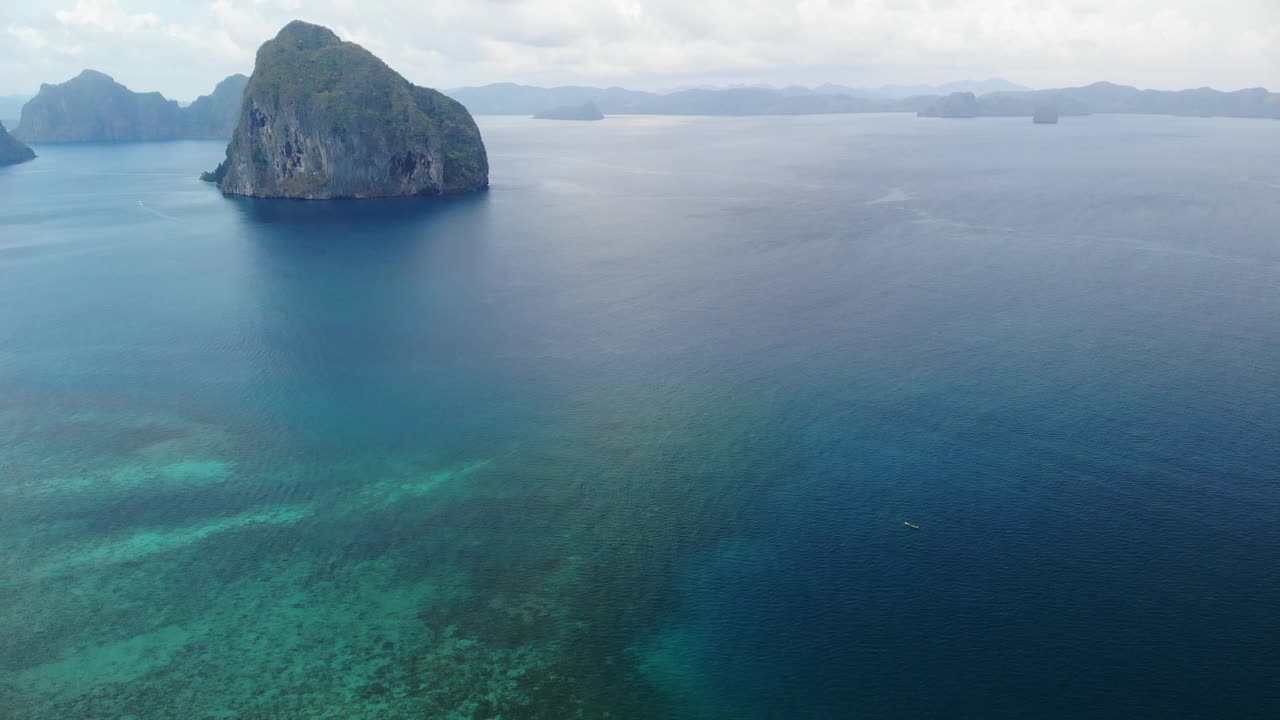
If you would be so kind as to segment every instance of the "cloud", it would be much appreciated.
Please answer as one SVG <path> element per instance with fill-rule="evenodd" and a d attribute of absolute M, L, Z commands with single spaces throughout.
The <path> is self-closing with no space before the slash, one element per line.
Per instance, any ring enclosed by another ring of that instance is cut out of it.
<path fill-rule="evenodd" d="M 49 42 L 45 35 L 35 28 L 10 24 L 6 29 L 6 33 L 17 40 L 21 47 L 27 51 L 38 52 L 42 51 L 60 56 L 71 57 L 78 55 L 83 51 L 80 45 L 59 45 Z"/>
<path fill-rule="evenodd" d="M 170 23 L 164 31 L 168 37 L 192 49 L 203 51 L 206 55 L 211 54 L 230 62 L 248 64 L 253 62 L 253 52 L 237 42 L 225 30 L 199 31 Z"/>
<path fill-rule="evenodd" d="M 1158 87 L 1270 85 L 1280 90 L 1280 3 L 1273 0 L 944 0 L 412 0 L 319 0 L 303 3 L 293 0 L 50 0 L 43 9 L 0 9 L 0 24 L 18 41 L 0 52 L 0 92 L 15 91 L 36 72 L 60 72 L 38 79 L 55 82 L 79 71 L 53 47 L 84 47 L 84 58 L 131 85 L 188 98 L 206 91 L 223 75 L 249 71 L 254 50 L 295 16 L 330 26 L 346 38 L 360 42 L 415 82 L 443 87 L 494 81 L 614 83 L 642 87 L 701 82 L 929 82 L 996 75 L 1039 86 L 1077 84 L 1102 79 Z"/>
<path fill-rule="evenodd" d="M 118 0 L 77 0 L 73 9 L 59 10 L 54 13 L 58 21 L 66 26 L 85 28 L 105 33 L 132 33 L 140 30 L 157 27 L 160 23 L 160 17 L 154 12 L 131 14 L 124 11 Z"/>
<path fill-rule="evenodd" d="M 6 30 L 8 35 L 12 36 L 26 48 L 34 51 L 38 51 L 47 46 L 48 42 L 44 35 L 34 28 L 14 25 L 10 24 Z"/>

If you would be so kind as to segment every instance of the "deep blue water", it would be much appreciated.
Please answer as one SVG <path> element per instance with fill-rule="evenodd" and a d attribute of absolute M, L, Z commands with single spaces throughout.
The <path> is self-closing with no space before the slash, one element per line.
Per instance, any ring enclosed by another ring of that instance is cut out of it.
<path fill-rule="evenodd" d="M 889 115 L 738 119 L 614 118 L 592 125 L 481 117 L 494 175 L 490 192 L 451 199 L 306 203 L 229 200 L 196 180 L 224 151 L 216 142 L 38 146 L 39 160 L 0 171 L 0 717 L 75 717 L 1274 718 L 1280 701 L 1280 122 L 1152 117 L 1074 117 L 1053 128 L 1000 119 L 954 122 Z"/>

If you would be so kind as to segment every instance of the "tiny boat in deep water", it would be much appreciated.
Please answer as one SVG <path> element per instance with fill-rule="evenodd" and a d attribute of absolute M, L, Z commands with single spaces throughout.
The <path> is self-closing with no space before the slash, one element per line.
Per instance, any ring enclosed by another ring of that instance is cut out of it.
<path fill-rule="evenodd" d="M 904 521 L 904 525 L 910 528 L 915 529 L 920 529 L 920 526 L 916 524 L 909 522 Z"/>

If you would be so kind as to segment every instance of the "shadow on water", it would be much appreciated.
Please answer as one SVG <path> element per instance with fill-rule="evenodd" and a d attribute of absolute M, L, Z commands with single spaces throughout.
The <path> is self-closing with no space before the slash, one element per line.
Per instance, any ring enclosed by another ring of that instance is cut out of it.
<path fill-rule="evenodd" d="M 232 197 L 226 199 L 251 223 L 308 226 L 316 225 L 387 226 L 409 224 L 481 206 L 488 203 L 488 193 L 482 192 L 463 195 L 440 197 L 415 197 L 330 200 L 326 201 Z"/>
<path fill-rule="evenodd" d="M 345 275 L 373 269 L 377 264 L 390 262 L 403 265 L 395 278 L 382 278 L 395 284 L 421 281 L 422 262 L 437 257 L 439 253 L 474 255 L 487 236 L 484 225 L 490 209 L 487 193 L 442 197 L 414 197 L 317 201 L 228 197 L 227 201 L 236 209 L 240 222 L 240 235 L 248 241 L 257 258 L 254 271 L 269 276 L 295 274 L 305 267 L 309 272 L 332 271 Z M 296 281 L 311 285 L 304 272 Z"/>
<path fill-rule="evenodd" d="M 426 437 L 441 446 L 468 432 L 483 434 L 489 406 L 512 407 L 511 379 L 497 376 L 494 359 L 509 333 L 494 306 L 487 196 L 483 194 L 454 197 L 315 201 L 229 199 L 240 215 L 236 233 L 247 248 L 246 298 L 253 299 L 252 322 L 256 336 L 253 375 L 245 400 L 270 425 L 287 428 L 288 439 L 314 453 L 341 453 L 371 446 L 420 446 Z"/>

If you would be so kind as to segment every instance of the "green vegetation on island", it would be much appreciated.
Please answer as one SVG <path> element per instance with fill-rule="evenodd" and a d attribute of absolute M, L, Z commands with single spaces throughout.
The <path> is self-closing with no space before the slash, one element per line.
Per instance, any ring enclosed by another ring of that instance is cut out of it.
<path fill-rule="evenodd" d="M 0 124 L 0 166 L 20 163 L 34 159 L 36 155 L 31 149 L 19 140 L 10 135 L 1 121 Z"/>
<path fill-rule="evenodd" d="M 481 136 L 469 112 L 459 103 L 434 90 L 414 86 L 362 46 L 341 40 L 329 29 L 295 20 L 259 49 L 226 158 L 216 171 L 204 174 L 204 179 L 219 183 L 225 194 L 306 199 L 353 198 L 462 193 L 488 187 L 488 160 Z"/>
<path fill-rule="evenodd" d="M 220 185 L 225 177 L 226 171 L 227 161 L 225 160 L 219 163 L 215 170 L 202 172 L 200 176 L 201 181 Z"/>

